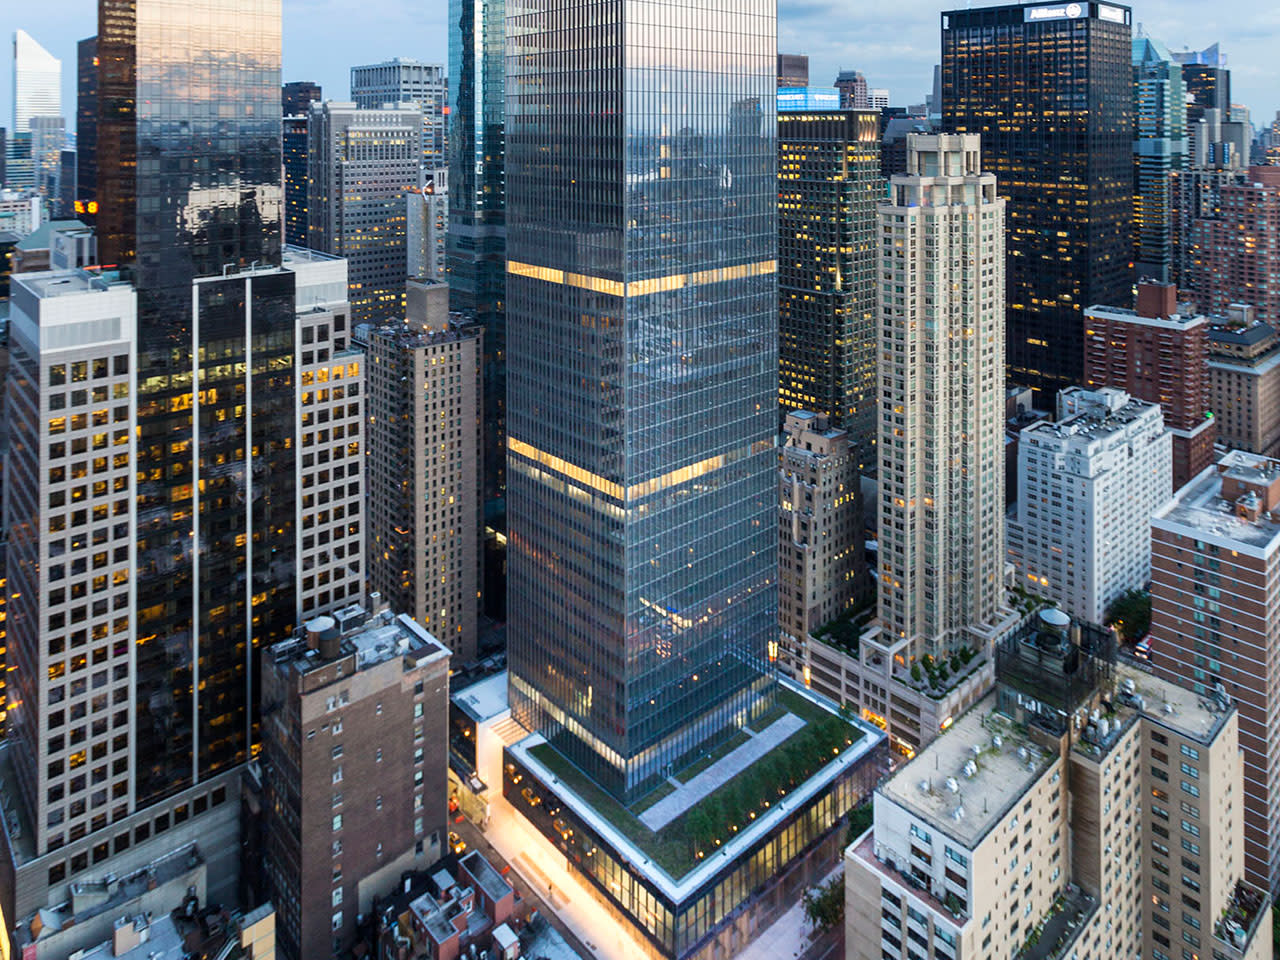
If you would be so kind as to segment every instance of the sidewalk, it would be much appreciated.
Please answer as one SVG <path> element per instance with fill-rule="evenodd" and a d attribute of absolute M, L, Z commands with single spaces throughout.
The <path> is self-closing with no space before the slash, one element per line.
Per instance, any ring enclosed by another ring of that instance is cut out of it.
<path fill-rule="evenodd" d="M 777 919 L 772 926 L 766 929 L 741 952 L 737 956 L 736 960 L 795 960 L 806 955 L 812 943 L 820 938 L 811 928 L 805 916 L 802 899 L 798 901 Z M 842 861 L 816 886 L 827 883 L 843 871 Z"/>
<path fill-rule="evenodd" d="M 491 799 L 490 820 L 484 834 L 486 839 L 532 889 L 554 909 L 557 917 L 598 960 L 649 960 L 650 956 L 632 937 L 639 935 L 625 928 L 595 899 L 596 893 L 583 887 L 588 881 L 569 871 L 564 855 L 531 826 L 501 796 Z M 816 939 L 805 918 L 802 901 L 800 899 L 737 955 L 737 960 L 798 960 L 806 955 Z M 840 862 L 821 882 L 827 883 L 844 868 Z"/>
<path fill-rule="evenodd" d="M 494 848 L 520 875 L 525 882 L 552 905 L 558 917 L 598 960 L 648 960 L 648 955 L 633 938 L 632 933 L 622 927 L 583 885 L 586 881 L 570 874 L 564 855 L 516 813 L 500 795 L 491 799 L 490 820 L 484 834 Z"/>

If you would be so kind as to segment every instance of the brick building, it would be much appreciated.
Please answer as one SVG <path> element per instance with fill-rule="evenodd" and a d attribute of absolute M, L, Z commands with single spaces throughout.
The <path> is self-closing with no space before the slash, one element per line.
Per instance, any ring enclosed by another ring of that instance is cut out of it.
<path fill-rule="evenodd" d="M 1206 312 L 1225 315 L 1230 304 L 1237 302 L 1251 303 L 1256 307 L 1259 318 L 1268 321 L 1280 320 L 1280 271 L 1275 267 L 1280 261 L 1280 167 L 1252 167 L 1237 179 L 1220 187 L 1216 210 L 1191 225 L 1191 258 L 1188 281 Z"/>
<path fill-rule="evenodd" d="M 1188 685 L 1201 698 L 1227 698 L 1239 711 L 1239 744 L 1243 757 L 1244 872 L 1249 882 L 1274 891 L 1280 878 L 1280 814 L 1274 800 L 1280 793 L 1280 762 L 1275 739 L 1277 699 L 1274 677 L 1280 666 L 1280 461 L 1235 450 L 1184 488 L 1152 520 L 1152 663 L 1158 676 Z"/>
<path fill-rule="evenodd" d="M 1166 428 L 1173 434 L 1172 490 L 1179 489 L 1211 463 L 1218 429 L 1214 418 L 1206 414 L 1211 410 L 1206 352 L 1208 322 L 1204 316 L 1180 312 L 1176 288 L 1170 284 L 1139 283 L 1135 309 L 1110 306 L 1090 306 L 1085 312 L 1085 385 L 1090 388 L 1116 387 L 1138 400 L 1161 404 Z"/>
<path fill-rule="evenodd" d="M 408 616 L 381 612 L 369 620 L 361 607 L 353 606 L 309 621 L 300 637 L 273 646 L 264 653 L 262 692 L 264 850 L 266 887 L 279 912 L 279 953 L 286 960 L 310 960 L 341 955 L 354 943 L 358 915 L 369 915 L 375 896 L 389 894 L 405 871 L 426 868 L 445 850 L 449 651 Z"/>
<path fill-rule="evenodd" d="M 1252 307 L 1240 304 L 1229 307 L 1228 323 L 1211 327 L 1208 333 L 1208 366 L 1210 398 L 1221 440 L 1231 448 L 1271 456 L 1280 455 L 1280 337 L 1274 327 L 1255 319 Z"/>

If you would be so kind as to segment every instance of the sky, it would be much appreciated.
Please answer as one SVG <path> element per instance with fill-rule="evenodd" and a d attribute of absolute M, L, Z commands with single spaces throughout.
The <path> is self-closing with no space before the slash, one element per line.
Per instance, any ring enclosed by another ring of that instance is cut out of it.
<path fill-rule="evenodd" d="M 888 88 L 893 105 L 923 103 L 939 54 L 940 0 L 779 0 L 779 51 L 809 54 L 814 85 L 830 85 L 840 68 L 862 71 L 871 86 Z M 447 63 L 446 0 L 284 0 L 284 80 L 320 81 L 328 98 L 341 100 L 349 95 L 349 66 L 397 57 Z M 1280 105 L 1280 5 L 1271 0 L 1135 0 L 1133 19 L 1172 50 L 1200 49 L 1218 41 L 1230 60 L 1233 100 L 1251 107 L 1254 124 L 1270 123 Z M 6 0 L 4 47 L 0 65 L 0 122 L 9 127 L 12 116 L 12 28 L 22 27 L 63 63 L 63 113 L 74 116 L 76 42 L 96 31 L 96 0 L 43 0 L 35 5 Z"/>

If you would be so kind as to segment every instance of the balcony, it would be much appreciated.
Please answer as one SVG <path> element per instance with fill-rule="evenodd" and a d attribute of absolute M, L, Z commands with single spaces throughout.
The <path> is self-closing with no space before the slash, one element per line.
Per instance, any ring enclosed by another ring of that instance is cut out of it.
<path fill-rule="evenodd" d="M 1269 906 L 1269 899 L 1266 893 L 1238 880 L 1235 888 L 1214 928 L 1215 938 L 1226 948 L 1225 955 L 1233 960 L 1244 957 L 1257 931 L 1259 921 Z M 1220 952 L 1215 949 L 1215 957 Z"/>
<path fill-rule="evenodd" d="M 1069 884 L 1055 901 L 1048 913 L 1032 931 L 1014 960 L 1058 960 L 1065 956 L 1088 925 L 1098 908 L 1098 901 L 1073 884 Z"/>

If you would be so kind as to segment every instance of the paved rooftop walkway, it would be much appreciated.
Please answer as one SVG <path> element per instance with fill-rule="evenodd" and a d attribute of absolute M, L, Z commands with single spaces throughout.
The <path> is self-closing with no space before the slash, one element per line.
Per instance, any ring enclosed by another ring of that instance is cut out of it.
<path fill-rule="evenodd" d="M 805 726 L 805 722 L 795 714 L 787 713 L 760 732 L 751 734 L 751 739 L 734 749 L 697 775 L 637 816 L 651 831 L 657 831 L 676 819 L 718 787 L 724 784 Z"/>

